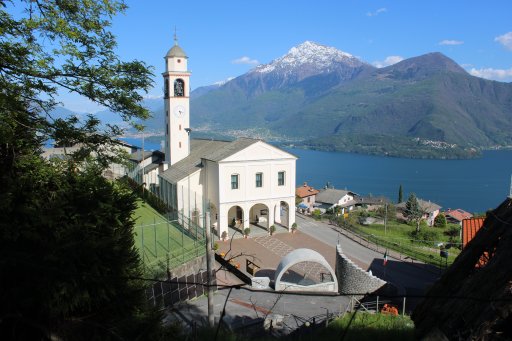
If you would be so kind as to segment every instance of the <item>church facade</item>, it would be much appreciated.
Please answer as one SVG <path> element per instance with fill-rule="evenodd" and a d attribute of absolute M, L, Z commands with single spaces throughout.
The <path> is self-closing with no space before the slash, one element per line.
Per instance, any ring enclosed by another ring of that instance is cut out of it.
<path fill-rule="evenodd" d="M 229 238 L 233 234 L 229 231 L 241 231 L 254 225 L 269 230 L 272 225 L 280 225 L 290 230 L 295 220 L 295 201 L 296 163 L 297 157 L 279 148 L 257 139 L 245 138 L 229 141 L 190 139 L 190 73 L 188 69 L 188 58 L 175 39 L 175 44 L 165 56 L 164 88 L 165 132 L 165 163 L 150 170 L 158 173 L 157 184 L 160 197 L 170 206 L 174 207 L 185 217 L 201 226 L 205 211 L 210 211 L 211 222 L 219 238 Z M 145 185 L 150 186 L 153 181 L 149 180 Z"/>

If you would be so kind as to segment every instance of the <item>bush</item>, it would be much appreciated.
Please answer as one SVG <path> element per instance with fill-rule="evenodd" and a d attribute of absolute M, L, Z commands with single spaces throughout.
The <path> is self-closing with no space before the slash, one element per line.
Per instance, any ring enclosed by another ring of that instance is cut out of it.
<path fill-rule="evenodd" d="M 245 228 L 243 231 L 245 236 L 249 236 L 250 232 L 251 232 L 250 228 Z"/>
<path fill-rule="evenodd" d="M 316 220 L 321 220 L 321 211 L 319 209 L 315 209 L 312 213 L 312 217 Z"/>
<path fill-rule="evenodd" d="M 409 234 L 414 240 L 415 241 L 421 243 L 421 244 L 430 245 L 434 242 L 441 239 L 438 231 L 432 229 L 426 228 L 424 228 L 417 232 L 418 231 L 413 231 L 409 232 Z"/>
<path fill-rule="evenodd" d="M 275 225 L 271 225 L 270 228 L 270 233 L 273 234 L 276 230 L 276 229 Z"/>
<path fill-rule="evenodd" d="M 445 228 L 447 224 L 446 216 L 442 213 L 441 213 L 437 215 L 434 221 L 434 226 L 437 227 L 441 228 Z"/>

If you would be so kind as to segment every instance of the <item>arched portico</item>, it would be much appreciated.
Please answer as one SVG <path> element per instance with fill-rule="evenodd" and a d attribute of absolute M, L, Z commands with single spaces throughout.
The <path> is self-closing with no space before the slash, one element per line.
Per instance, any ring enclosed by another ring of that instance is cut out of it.
<path fill-rule="evenodd" d="M 260 203 L 256 203 L 258 204 L 255 204 L 250 208 L 249 219 L 251 223 L 262 227 L 268 230 L 269 230 L 270 225 L 269 212 L 269 208 L 267 205 Z"/>
<path fill-rule="evenodd" d="M 231 207 L 228 211 L 228 223 L 230 227 L 235 228 L 241 231 L 243 231 L 244 227 L 244 224 L 245 216 L 243 207 L 236 205 Z"/>
<path fill-rule="evenodd" d="M 300 248 L 302 249 L 297 249 L 289 253 L 284 257 L 281 260 L 275 272 L 275 291 L 325 291 L 338 292 L 338 283 L 336 275 L 332 268 L 322 255 L 312 249 Z M 303 262 L 313 262 L 319 264 L 329 271 L 332 281 L 330 281 L 309 285 L 303 285 L 299 283 L 294 283 L 282 281 L 281 280 L 284 274 L 293 266 Z"/>

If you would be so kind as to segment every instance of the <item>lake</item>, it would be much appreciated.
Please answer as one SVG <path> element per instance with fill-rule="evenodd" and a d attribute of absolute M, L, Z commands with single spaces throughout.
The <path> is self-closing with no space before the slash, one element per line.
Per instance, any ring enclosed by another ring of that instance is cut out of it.
<path fill-rule="evenodd" d="M 466 160 L 438 160 L 397 158 L 346 153 L 316 151 L 296 149 L 286 149 L 300 158 L 297 162 L 297 185 L 305 182 L 319 189 L 323 187 L 328 180 L 335 188 L 349 190 L 362 195 L 384 195 L 393 201 L 397 200 L 399 187 L 402 183 L 404 201 L 412 191 L 420 198 L 432 201 L 440 205 L 443 209 L 454 208 L 461 208 L 470 212 L 483 212 L 491 208 L 497 207 L 509 194 L 512 169 L 512 151 L 485 151 L 482 158 Z"/>
<path fill-rule="evenodd" d="M 466 160 L 441 160 L 397 158 L 347 153 L 318 151 L 295 149 L 285 149 L 298 157 L 296 182 L 298 187 L 304 182 L 319 189 L 328 182 L 336 188 L 349 190 L 362 195 L 386 196 L 393 201 L 397 200 L 399 187 L 402 183 L 404 201 L 412 191 L 421 199 L 433 201 L 444 208 L 461 208 L 470 212 L 484 212 L 489 209 L 497 207 L 509 194 L 512 169 L 512 150 L 485 151 L 482 158 Z M 159 144 L 145 142 L 146 149 L 159 149 Z M 140 146 L 140 139 L 123 139 L 128 142 Z"/>

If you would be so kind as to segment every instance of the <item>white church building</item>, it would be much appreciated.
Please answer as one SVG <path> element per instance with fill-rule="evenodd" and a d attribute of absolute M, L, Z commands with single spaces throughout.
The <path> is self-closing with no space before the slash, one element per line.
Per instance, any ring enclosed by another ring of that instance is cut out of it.
<path fill-rule="evenodd" d="M 165 56 L 164 88 L 165 132 L 165 161 L 157 165 L 151 155 L 144 153 L 144 160 L 138 160 L 146 163 L 143 181 L 148 188 L 152 186 L 156 188 L 161 199 L 198 225 L 203 226 L 202 218 L 206 210 L 210 211 L 211 223 L 219 237 L 230 237 L 229 226 L 242 230 L 254 224 L 269 230 L 271 225 L 282 226 L 290 230 L 295 218 L 296 156 L 258 139 L 242 138 L 232 141 L 190 139 L 190 78 L 191 74 L 188 70 L 188 58 L 175 39 L 175 44 Z"/>

